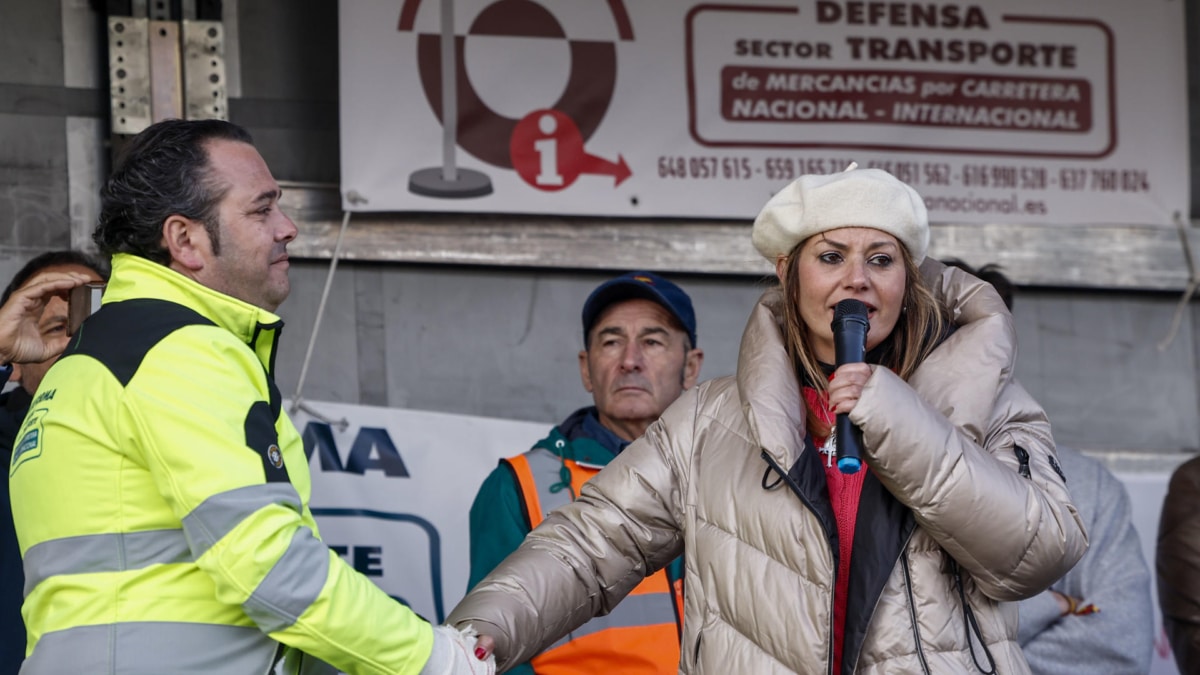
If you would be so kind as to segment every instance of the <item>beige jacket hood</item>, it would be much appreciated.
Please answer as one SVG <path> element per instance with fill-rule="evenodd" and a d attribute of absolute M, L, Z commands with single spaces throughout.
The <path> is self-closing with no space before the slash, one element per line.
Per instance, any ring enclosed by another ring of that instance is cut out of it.
<path fill-rule="evenodd" d="M 594 615 L 608 612 L 646 575 L 683 553 L 686 561 L 685 608 L 680 673 L 714 674 L 821 673 L 1028 673 L 1016 639 L 1018 600 L 1038 593 L 1071 568 L 1086 549 L 1086 535 L 1065 486 L 1044 412 L 1012 378 L 1016 339 L 1009 314 L 991 286 L 930 259 L 921 268 L 936 295 L 946 299 L 958 327 L 906 383 L 886 368 L 876 367 L 850 417 L 863 431 L 867 467 L 853 544 L 843 663 L 832 664 L 833 587 L 838 555 L 836 528 L 820 455 L 805 440 L 803 399 L 779 332 L 778 291 L 767 291 L 753 310 L 743 337 L 736 376 L 711 380 L 683 394 L 646 433 L 584 487 L 578 500 L 553 514 L 451 612 L 450 624 L 470 624 L 496 639 L 500 667 L 520 663 Z"/>

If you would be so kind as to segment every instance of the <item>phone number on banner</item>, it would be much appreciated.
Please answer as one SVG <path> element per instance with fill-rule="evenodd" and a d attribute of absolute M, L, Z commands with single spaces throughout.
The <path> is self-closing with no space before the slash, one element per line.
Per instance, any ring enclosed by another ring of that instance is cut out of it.
<path fill-rule="evenodd" d="M 1151 188 L 1146 169 L 1085 168 L 1068 167 L 1049 169 L 1043 166 L 1028 166 L 969 162 L 957 165 L 941 162 L 871 161 L 862 168 L 880 168 L 912 186 L 1108 192 L 1148 192 Z M 826 174 L 845 170 L 852 160 L 847 158 L 825 157 L 775 157 L 757 158 L 733 156 L 659 156 L 658 173 L 660 178 L 695 180 L 740 180 L 763 179 L 771 181 L 790 181 L 804 174 Z"/>
<path fill-rule="evenodd" d="M 844 170 L 850 163 L 852 159 L 772 157 L 765 158 L 701 156 L 659 156 L 658 161 L 658 174 L 660 178 L 677 179 L 713 179 L 736 180 L 764 179 L 771 180 L 792 180 L 803 174 L 824 174 Z"/>

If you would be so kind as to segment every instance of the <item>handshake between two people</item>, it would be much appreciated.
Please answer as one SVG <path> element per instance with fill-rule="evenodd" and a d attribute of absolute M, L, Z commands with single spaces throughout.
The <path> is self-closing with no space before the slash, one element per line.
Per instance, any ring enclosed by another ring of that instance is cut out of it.
<path fill-rule="evenodd" d="M 460 630 L 451 626 L 442 625 L 434 627 L 434 644 L 430 657 L 419 675 L 495 675 L 496 671 L 495 659 L 492 655 L 492 639 L 486 636 L 480 637 L 470 625 Z"/>

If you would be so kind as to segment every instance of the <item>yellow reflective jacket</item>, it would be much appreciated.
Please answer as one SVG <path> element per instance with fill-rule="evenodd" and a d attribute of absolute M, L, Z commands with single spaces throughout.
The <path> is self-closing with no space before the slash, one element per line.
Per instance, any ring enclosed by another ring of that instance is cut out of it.
<path fill-rule="evenodd" d="M 166 267 L 136 256 L 117 254 L 101 310 L 88 319 L 42 383 L 15 444 L 9 476 L 15 522 L 26 572 L 24 615 L 29 637 L 24 673 L 267 673 L 281 659 L 286 673 L 322 672 L 321 660 L 349 673 L 419 673 L 432 650 L 432 627 L 351 568 L 321 542 L 309 505 L 311 482 L 301 438 L 284 413 L 272 371 L 282 321 L 276 316 L 194 282 Z"/>

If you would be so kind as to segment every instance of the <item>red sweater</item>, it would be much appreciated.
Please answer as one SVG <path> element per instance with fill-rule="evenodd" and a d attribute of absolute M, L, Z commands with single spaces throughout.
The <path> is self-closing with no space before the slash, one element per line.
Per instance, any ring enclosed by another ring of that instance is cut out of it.
<path fill-rule="evenodd" d="M 852 474 L 844 474 L 839 471 L 834 456 L 828 455 L 824 463 L 828 487 L 838 533 L 839 562 L 837 572 L 834 597 L 834 649 L 833 660 L 835 672 L 839 671 L 842 657 L 852 545 L 857 513 L 863 482 L 866 472 L 862 471 Z M 827 407 L 827 396 L 810 387 L 804 387 L 803 392 L 806 404 L 827 424 L 833 425 L 834 415 Z M 813 434 L 814 443 L 818 449 L 824 449 L 826 437 Z"/>

